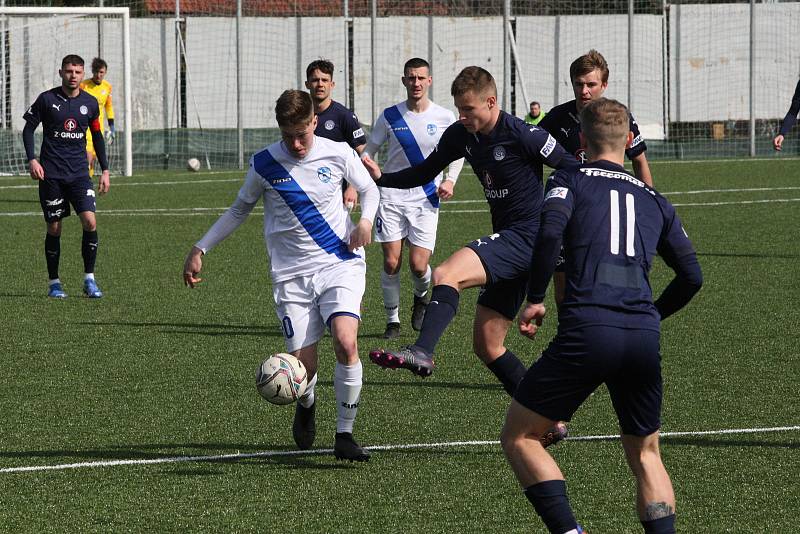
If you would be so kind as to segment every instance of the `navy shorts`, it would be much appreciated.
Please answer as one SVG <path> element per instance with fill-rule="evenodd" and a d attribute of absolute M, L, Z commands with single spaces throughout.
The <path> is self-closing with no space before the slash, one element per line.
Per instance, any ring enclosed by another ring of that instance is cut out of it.
<path fill-rule="evenodd" d="M 559 332 L 540 357 L 530 368 L 516 390 L 514 398 L 524 406 L 549 419 L 559 421 L 569 421 L 578 408 L 599 385 L 606 383 L 623 434 L 646 436 L 659 429 L 662 397 L 662 384 L 659 343 L 660 333 L 650 330 L 640 330 L 603 326 L 594 326 Z"/>
<path fill-rule="evenodd" d="M 485 269 L 487 281 L 478 298 L 478 303 L 496 311 L 511 320 L 515 317 L 525 297 L 535 237 L 535 232 L 524 232 L 514 229 L 506 229 L 494 234 L 477 239 L 466 245 L 478 255 Z"/>
<path fill-rule="evenodd" d="M 89 177 L 83 177 L 70 180 L 48 179 L 39 181 L 39 197 L 44 217 L 47 222 L 53 222 L 67 217 L 71 214 L 70 203 L 77 214 L 87 211 L 96 212 L 95 192 L 93 183 Z"/>

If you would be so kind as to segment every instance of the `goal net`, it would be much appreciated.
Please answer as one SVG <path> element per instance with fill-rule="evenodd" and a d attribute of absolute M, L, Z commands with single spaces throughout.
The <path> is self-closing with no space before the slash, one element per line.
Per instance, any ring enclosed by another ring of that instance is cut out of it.
<path fill-rule="evenodd" d="M 28 164 L 22 141 L 23 114 L 42 92 L 60 85 L 61 80 L 58 74 L 62 58 L 69 54 L 77 54 L 85 60 L 85 78 L 91 77 L 91 62 L 94 57 L 102 57 L 109 64 L 106 78 L 112 85 L 116 132 L 115 142 L 107 148 L 111 173 L 130 175 L 132 171 L 130 112 L 130 70 L 125 42 L 128 35 L 128 8 L 4 8 L 0 9 L 0 103 L 0 175 L 27 174 Z M 37 156 L 41 146 L 42 129 L 40 125 L 34 136 Z"/>

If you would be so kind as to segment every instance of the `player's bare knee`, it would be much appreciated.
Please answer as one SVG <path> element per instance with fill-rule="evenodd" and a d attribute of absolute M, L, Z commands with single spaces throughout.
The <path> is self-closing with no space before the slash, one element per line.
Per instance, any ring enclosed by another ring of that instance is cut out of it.
<path fill-rule="evenodd" d="M 383 265 L 384 272 L 390 275 L 394 275 L 398 273 L 400 269 L 401 265 L 400 258 L 396 257 L 385 257 Z"/>
<path fill-rule="evenodd" d="M 455 287 L 453 277 L 453 272 L 447 266 L 441 265 L 433 269 L 432 277 L 432 281 L 433 285 L 450 285 Z"/>
<path fill-rule="evenodd" d="M 61 234 L 62 228 L 61 221 L 59 220 L 57 221 L 47 223 L 47 228 L 46 230 L 47 234 L 58 238 Z"/>

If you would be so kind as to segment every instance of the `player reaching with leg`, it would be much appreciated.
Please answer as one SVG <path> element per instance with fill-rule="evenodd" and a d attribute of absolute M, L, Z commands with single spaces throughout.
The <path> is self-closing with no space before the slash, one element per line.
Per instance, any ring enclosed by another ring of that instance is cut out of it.
<path fill-rule="evenodd" d="M 413 302 L 411 323 L 413 330 L 420 331 L 428 300 L 427 296 L 431 275 L 429 262 L 434 249 L 439 215 L 439 200 L 451 198 L 458 175 L 463 165 L 463 158 L 450 164 L 446 175 L 439 174 L 431 182 L 412 189 L 383 188 L 375 226 L 375 240 L 381 243 L 384 261 L 381 282 L 387 324 L 383 338 L 392 339 L 400 335 L 400 271 L 404 241 L 408 244 L 408 258 L 413 284 Z M 384 110 L 376 121 L 363 154 L 373 158 L 382 145 L 388 141 L 388 155 L 383 167 L 388 173 L 419 164 L 434 150 L 443 133 L 456 120 L 452 112 L 432 102 L 427 96 L 432 80 L 429 63 L 422 58 L 412 58 L 405 63 L 401 80 L 406 90 L 408 99 Z"/>
<path fill-rule="evenodd" d="M 495 375 L 509 394 L 513 393 L 526 369 L 517 356 L 504 345 L 506 334 L 524 298 L 532 249 L 538 228 L 542 193 L 542 168 L 545 163 L 552 167 L 575 164 L 569 156 L 548 133 L 500 110 L 497 104 L 496 85 L 490 73 L 479 67 L 466 67 L 453 81 L 451 91 L 460 119 L 444 132 L 436 150 L 420 164 L 398 172 L 381 175 L 380 170 L 369 158 L 363 158 L 378 186 L 406 188 L 418 186 L 430 181 L 449 163 L 463 157 L 469 162 L 482 185 L 491 213 L 493 233 L 475 240 L 453 254 L 434 270 L 431 297 L 419 336 L 413 345 L 400 350 L 375 350 L 370 353 L 371 360 L 382 367 L 405 368 L 420 376 L 428 376 L 434 371 L 434 356 L 436 345 L 457 311 L 461 292 L 467 288 L 483 286 L 476 309 L 473 330 L 473 346 L 476 354 Z M 564 426 L 554 431 L 551 442 L 560 439 L 566 432 Z"/>
<path fill-rule="evenodd" d="M 357 335 L 360 319 L 360 306 L 365 284 L 364 246 L 371 241 L 372 221 L 378 206 L 379 192 L 350 146 L 315 136 L 316 120 L 310 95 L 304 91 L 287 90 L 278 99 L 275 110 L 282 140 L 263 149 L 251 158 L 249 171 L 235 201 L 191 250 L 185 261 L 183 275 L 186 284 L 193 288 L 200 280 L 198 275 L 202 267 L 202 256 L 240 226 L 261 197 L 264 202 L 264 234 L 269 260 L 277 315 L 282 327 L 287 351 L 301 360 L 309 373 L 308 387 L 296 406 L 293 436 L 299 448 L 306 449 L 312 445 L 316 432 L 315 422 L 318 357 L 317 346 L 327 327 L 332 334 L 335 356 L 334 387 L 337 406 L 337 428 L 334 450 L 336 458 L 354 461 L 368 461 L 369 453 L 355 442 L 352 434 L 362 386 L 362 368 L 357 349 Z M 362 198 L 361 220 L 354 226 L 341 202 L 341 184 L 345 179 L 356 187 Z"/>
<path fill-rule="evenodd" d="M 519 331 L 532 339 L 542 322 L 546 311 L 542 303 L 562 243 L 567 252 L 565 299 L 558 311 L 558 328 L 555 338 L 528 371 L 513 396 L 501 437 L 504 452 L 523 490 L 551 533 L 581 533 L 567 497 L 565 479 L 553 458 L 541 447 L 540 438 L 556 421 L 569 420 L 586 398 L 601 384 L 606 383 L 620 424 L 624 453 L 637 482 L 637 512 L 646 533 L 674 533 L 675 499 L 670 479 L 660 457 L 659 437 L 662 385 L 659 348 L 660 322 L 686 305 L 702 285 L 702 274 L 693 248 L 671 203 L 623 168 L 624 150 L 631 137 L 627 108 L 614 100 L 598 99 L 582 108 L 580 120 L 589 162 L 575 169 L 556 171 L 549 181 L 543 207 L 541 225 L 534 249 L 526 306 L 519 315 Z M 648 274 L 657 253 L 677 275 L 654 303 Z"/>
<path fill-rule="evenodd" d="M 84 294 L 90 298 L 101 298 L 103 294 L 95 281 L 94 272 L 97 254 L 98 240 L 95 212 L 96 208 L 95 190 L 88 173 L 86 152 L 87 132 L 90 132 L 102 171 L 97 190 L 102 195 L 109 191 L 109 173 L 100 121 L 100 113 L 97 100 L 79 88 L 84 75 L 84 60 L 78 55 L 68 55 L 63 58 L 60 71 L 61 85 L 40 94 L 23 116 L 26 122 L 23 132 L 23 141 L 29 163 L 30 176 L 39 183 L 39 197 L 46 223 L 45 254 L 49 278 L 48 297 L 62 299 L 67 297 L 59 278 L 60 240 L 63 218 L 70 216 L 70 204 L 79 216 L 83 229 L 81 248 L 84 266 Z M 41 122 L 44 132 L 39 161 L 36 157 L 34 146 L 34 132 Z"/>

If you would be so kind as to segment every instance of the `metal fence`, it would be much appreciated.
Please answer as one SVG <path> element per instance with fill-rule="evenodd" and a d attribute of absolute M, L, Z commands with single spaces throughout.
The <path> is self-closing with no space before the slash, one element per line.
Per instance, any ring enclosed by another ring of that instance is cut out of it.
<path fill-rule="evenodd" d="M 647 141 L 649 159 L 767 156 L 778 124 L 787 110 L 800 68 L 800 2 L 679 2 L 635 0 L 612 1 L 376 0 L 290 0 L 280 1 L 142 0 L 135 2 L 99 0 L 93 6 L 127 6 L 131 8 L 132 110 L 133 136 L 134 169 L 182 167 L 188 157 L 199 157 L 215 168 L 240 166 L 249 153 L 278 138 L 271 110 L 282 89 L 303 86 L 306 64 L 318 58 L 332 59 L 336 67 L 334 98 L 353 109 L 368 128 L 383 108 L 406 98 L 400 80 L 403 62 L 414 55 L 428 59 L 433 69 L 432 99 L 452 110 L 449 83 L 465 65 L 481 65 L 497 78 L 502 108 L 522 117 L 533 99 L 546 109 L 573 98 L 568 71 L 571 60 L 593 48 L 601 51 L 609 62 L 611 74 L 606 95 L 628 103 Z M 2 94 L 6 136 L 20 138 L 22 112 L 30 103 L 10 89 L 20 73 L 8 68 Z M 35 94 L 57 83 L 57 65 L 46 65 L 39 77 L 29 75 L 22 95 Z M 86 55 L 114 55 L 116 35 L 97 21 L 97 47 Z M 1 26 L 9 66 L 16 55 L 32 52 L 9 46 L 16 41 L 8 21 Z M 114 82 L 114 57 L 109 57 L 109 79 Z M 67 40 L 53 57 L 70 53 Z M 795 142 L 783 153 L 798 154 Z M 22 150 L 16 140 L 9 150 Z"/>

